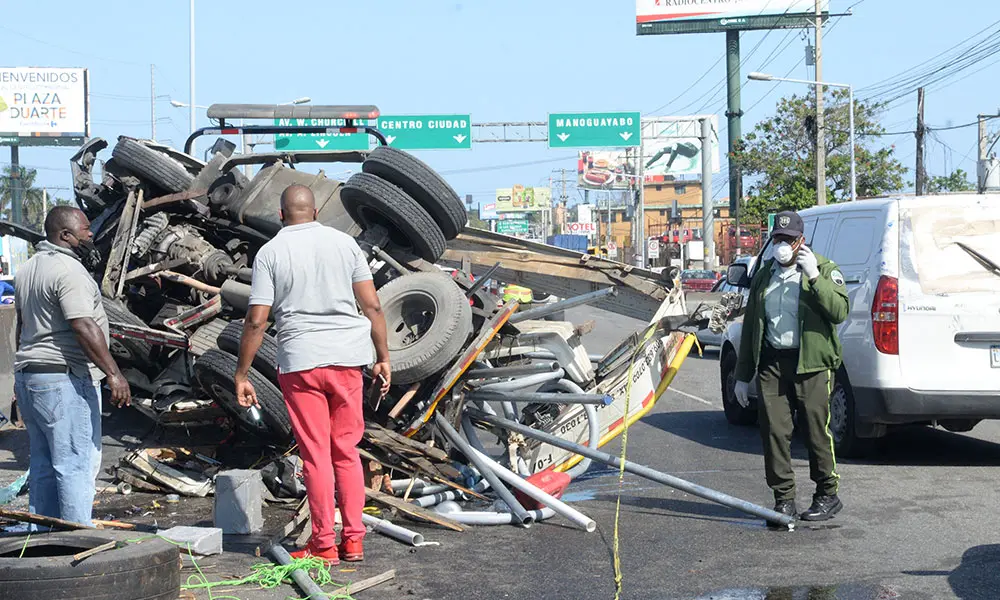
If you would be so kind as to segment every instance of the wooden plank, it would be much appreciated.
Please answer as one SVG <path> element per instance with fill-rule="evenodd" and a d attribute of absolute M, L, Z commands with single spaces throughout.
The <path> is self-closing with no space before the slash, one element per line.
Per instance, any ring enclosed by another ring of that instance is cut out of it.
<path fill-rule="evenodd" d="M 396 573 L 393 569 L 379 575 L 361 580 L 344 586 L 333 591 L 329 596 L 336 597 L 339 595 L 351 595 L 371 588 L 391 580 L 395 578 Z"/>
<path fill-rule="evenodd" d="M 116 548 L 119 542 L 115 541 L 111 541 L 106 543 L 85 551 L 73 555 L 73 561 L 81 561 L 102 552 Z"/>
<path fill-rule="evenodd" d="M 359 452 L 363 458 L 377 462 L 388 469 L 399 471 L 413 478 L 421 475 L 435 482 L 448 486 L 469 496 L 488 501 L 488 498 L 474 491 L 435 474 L 426 472 L 415 465 L 408 463 L 404 465 L 387 463 L 364 449 L 359 448 Z"/>
<path fill-rule="evenodd" d="M 465 527 L 453 520 L 443 516 L 409 503 L 387 494 L 366 488 L 366 498 L 393 508 L 418 520 L 429 521 L 451 530 L 461 532 L 465 531 Z"/>
<path fill-rule="evenodd" d="M 373 443 L 385 443 L 394 449 L 399 448 L 402 452 L 395 450 L 401 453 L 415 453 L 437 461 L 446 462 L 449 458 L 447 452 L 412 439 L 376 424 L 366 426 L 365 436 Z"/>
<path fill-rule="evenodd" d="M 190 200 L 207 195 L 207 189 L 190 189 L 188 190 L 158 197 L 149 201 L 142 206 L 140 210 L 145 211 L 165 205 L 186 200 Z"/>
<path fill-rule="evenodd" d="M 52 517 L 49 517 L 24 511 L 13 510 L 0 507 L 0 518 L 4 518 L 20 522 L 30 523 L 58 529 L 73 530 L 86 529 L 91 530 L 97 528 Z"/>

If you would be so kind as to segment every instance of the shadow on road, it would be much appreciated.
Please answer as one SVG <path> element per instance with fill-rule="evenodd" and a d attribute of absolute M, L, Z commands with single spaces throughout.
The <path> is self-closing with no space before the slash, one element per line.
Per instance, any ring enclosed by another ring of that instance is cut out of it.
<path fill-rule="evenodd" d="M 878 444 L 878 448 L 871 457 L 860 459 L 842 459 L 846 463 L 861 464 L 909 466 L 987 466 L 1000 465 L 1000 444 L 967 435 L 924 426 L 908 426 L 894 429 Z M 685 411 L 681 412 L 659 412 L 644 417 L 643 423 L 707 447 L 734 452 L 761 454 L 761 445 L 758 428 L 754 426 L 735 426 L 727 423 L 722 411 Z M 809 458 L 798 429 L 792 443 L 793 458 Z"/>
<path fill-rule="evenodd" d="M 996 568 L 1000 560 L 1000 544 L 974 546 L 965 551 L 958 567 L 951 571 L 920 570 L 914 571 L 903 571 L 905 575 L 935 577 L 946 576 L 949 584 L 956 597 L 962 600 L 994 600 L 1000 592 L 1000 571 Z"/>

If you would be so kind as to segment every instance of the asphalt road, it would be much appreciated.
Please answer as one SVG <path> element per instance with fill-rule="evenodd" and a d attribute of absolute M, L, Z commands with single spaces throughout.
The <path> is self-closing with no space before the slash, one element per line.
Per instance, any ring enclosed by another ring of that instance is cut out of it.
<path fill-rule="evenodd" d="M 916 427 L 892 432 L 881 454 L 867 461 L 845 461 L 838 466 L 846 509 L 831 522 L 788 532 L 769 532 L 759 519 L 627 474 L 621 487 L 619 538 L 623 598 L 663 599 L 770 600 L 983 599 L 1000 597 L 1000 526 L 994 517 L 997 504 L 996 465 L 1000 464 L 1000 425 L 984 422 L 968 435 Z M 509 526 L 476 528 L 461 534 L 427 526 L 406 524 L 440 545 L 412 549 L 377 535 L 368 536 L 365 564 L 334 575 L 353 581 L 395 568 L 397 580 L 358 594 L 359 599 L 397 599 L 612 598 L 614 594 L 613 548 L 618 472 L 597 465 L 572 484 L 565 498 L 599 524 L 592 535 L 572 528 L 559 518 L 524 529 Z M 705 357 L 691 356 L 654 410 L 629 430 L 629 459 L 750 501 L 770 505 L 771 497 L 765 483 L 757 428 L 730 427 L 723 417 L 719 393 L 717 356 L 706 352 Z M 596 319 L 596 329 L 585 338 L 590 352 L 604 352 L 641 322 L 582 307 L 568 312 L 572 320 Z M 210 579 L 243 573 L 252 562 L 252 540 L 229 540 L 225 557 L 201 560 Z M 812 491 L 805 451 L 797 439 L 793 450 L 800 506 L 807 506 Z M 227 587 L 225 594 L 242 598 L 285 598 L 294 590 L 255 590 Z M 186 500 L 182 513 L 209 520 L 208 505 Z M 268 528 L 281 527 L 288 515 L 271 512 Z M 9 448 L 9 432 L 0 432 L 0 449 Z M 13 466 L 0 453 L 0 469 Z M 615 442 L 604 449 L 619 452 Z"/>

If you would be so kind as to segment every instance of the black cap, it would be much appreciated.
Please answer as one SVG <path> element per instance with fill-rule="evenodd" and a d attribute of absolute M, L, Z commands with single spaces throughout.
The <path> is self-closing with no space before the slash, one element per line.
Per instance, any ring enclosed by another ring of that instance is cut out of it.
<path fill-rule="evenodd" d="M 774 227 L 770 236 L 783 235 L 796 238 L 804 235 L 804 225 L 800 216 L 795 211 L 783 211 L 775 215 L 774 222 Z"/>

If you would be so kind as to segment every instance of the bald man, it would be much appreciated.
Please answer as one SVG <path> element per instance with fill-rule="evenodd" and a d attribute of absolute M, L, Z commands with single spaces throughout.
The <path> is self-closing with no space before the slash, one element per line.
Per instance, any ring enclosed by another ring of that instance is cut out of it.
<path fill-rule="evenodd" d="M 390 387 L 390 371 L 385 322 L 365 255 L 351 236 L 316 222 L 317 210 L 310 188 L 294 184 L 283 191 L 279 215 L 284 228 L 258 252 L 254 262 L 250 306 L 244 325 L 235 380 L 238 401 L 245 407 L 259 406 L 248 374 L 273 308 L 277 330 L 279 381 L 300 451 L 312 522 L 312 536 L 306 548 L 292 554 L 296 559 L 312 555 L 333 564 L 363 560 L 363 540 L 366 530 L 361 518 L 365 500 L 362 465 L 357 447 L 364 430 L 362 407 L 362 367 L 373 363 L 372 376 L 384 395 Z M 343 524 L 342 541 L 337 546 L 334 532 L 335 504 L 340 506 Z"/>
<path fill-rule="evenodd" d="M 57 206 L 48 213 L 45 222 L 46 240 L 36 245 L 36 254 L 19 269 L 15 278 L 15 298 L 18 347 L 15 358 L 15 386 L 17 402 L 29 435 L 30 455 L 29 503 L 31 512 L 91 526 L 95 481 L 100 468 L 101 452 L 100 383 L 106 375 L 114 404 L 121 406 L 130 403 L 129 387 L 110 354 L 108 322 L 97 283 L 88 271 L 100 264 L 100 255 L 91 241 L 90 223 L 82 211 L 68 206 Z"/>

